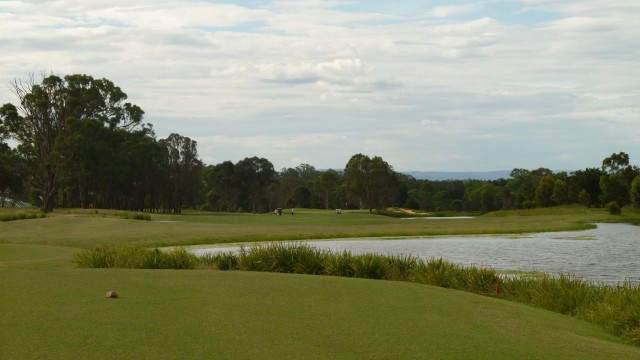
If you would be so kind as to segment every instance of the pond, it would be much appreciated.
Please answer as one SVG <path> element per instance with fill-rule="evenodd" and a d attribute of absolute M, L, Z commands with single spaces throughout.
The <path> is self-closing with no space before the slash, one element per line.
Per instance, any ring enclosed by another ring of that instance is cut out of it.
<path fill-rule="evenodd" d="M 357 239 L 322 241 L 306 241 L 316 247 L 333 251 L 349 250 L 354 253 L 372 252 L 387 255 L 411 255 L 426 260 L 433 258 L 440 258 L 466 266 L 484 266 L 503 271 L 545 272 L 550 274 L 571 273 L 577 277 L 597 282 L 616 284 L 627 280 L 635 284 L 640 283 L 640 227 L 626 224 L 597 224 L 597 228 L 585 231 L 540 233 L 512 236 L 459 236 L 387 239 Z M 209 252 L 236 250 L 239 246 L 229 247 L 193 248 L 193 252 L 199 255 Z"/>

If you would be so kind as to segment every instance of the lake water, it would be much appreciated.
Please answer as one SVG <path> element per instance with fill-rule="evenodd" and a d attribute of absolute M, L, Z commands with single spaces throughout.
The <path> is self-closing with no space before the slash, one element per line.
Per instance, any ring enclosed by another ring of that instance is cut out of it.
<path fill-rule="evenodd" d="M 540 233 L 514 236 L 465 236 L 383 239 L 356 239 L 306 242 L 320 248 L 335 251 L 349 250 L 354 253 L 372 252 L 387 255 L 409 254 L 422 259 L 441 258 L 466 266 L 472 265 L 489 267 L 498 270 L 533 271 L 546 272 L 552 274 L 571 273 L 576 276 L 597 282 L 616 284 L 627 280 L 636 284 L 640 283 L 640 227 L 626 224 L 597 224 L 597 228 L 585 231 Z M 194 253 L 199 254 L 210 252 L 238 250 L 238 246 L 191 249 Z"/>

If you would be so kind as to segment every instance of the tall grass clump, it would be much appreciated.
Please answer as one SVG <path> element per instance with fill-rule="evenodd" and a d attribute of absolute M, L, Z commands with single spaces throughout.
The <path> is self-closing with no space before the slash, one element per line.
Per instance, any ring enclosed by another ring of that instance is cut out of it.
<path fill-rule="evenodd" d="M 307 274 L 322 274 L 324 270 L 324 263 L 327 252 L 313 247 L 307 244 L 296 242 L 292 243 L 278 242 L 276 243 L 255 245 L 249 248 L 241 247 L 238 256 L 238 268 L 241 270 Z"/>
<path fill-rule="evenodd" d="M 503 280 L 501 296 L 509 300 L 527 304 L 575 317 L 595 324 L 618 336 L 623 337 L 633 344 L 640 345 L 640 287 L 627 283 L 616 285 L 597 284 L 577 278 L 569 274 L 561 274 L 554 276 L 547 274 L 542 274 L 536 277 L 516 277 Z"/>
<path fill-rule="evenodd" d="M 136 264 L 141 255 L 139 254 L 145 249 L 136 248 L 114 247 L 95 247 L 97 248 L 85 250 L 79 253 L 75 254 L 75 262 L 78 267 L 93 268 L 137 268 Z"/>
<path fill-rule="evenodd" d="M 387 272 L 385 279 L 388 280 L 408 281 L 412 281 L 415 277 L 415 273 L 418 268 L 418 264 L 422 262 L 417 258 L 413 256 L 409 255 L 396 255 L 392 256 L 387 256 L 388 265 Z"/>
<path fill-rule="evenodd" d="M 347 277 L 354 277 L 355 271 L 354 265 L 355 263 L 354 256 L 349 250 L 345 250 L 339 253 L 333 253 L 326 258 L 325 267 L 325 275 Z"/>
<path fill-rule="evenodd" d="M 46 217 L 46 214 L 42 212 L 33 212 L 29 213 L 21 212 L 17 212 L 13 213 L 10 213 L 0 214 L 0 222 L 16 221 L 18 220 L 35 219 L 42 218 Z"/>
<path fill-rule="evenodd" d="M 358 278 L 375 279 L 386 279 L 389 266 L 387 259 L 380 255 L 372 253 L 366 253 L 364 254 L 356 255 L 353 259 L 354 277 Z"/>
<path fill-rule="evenodd" d="M 603 285 L 597 286 L 599 291 L 597 297 L 593 299 L 590 305 L 582 308 L 575 316 L 600 326 L 612 333 L 627 339 L 633 344 L 640 345 L 640 287 L 626 282 L 615 286 L 609 285 Z"/>
<path fill-rule="evenodd" d="M 564 314 L 574 316 L 590 305 L 601 300 L 603 292 L 605 288 L 575 277 L 570 274 L 560 274 L 557 276 L 552 276 L 548 274 L 541 274 L 540 276 L 534 277 L 515 277 L 503 282 L 502 288 L 504 297 L 516 301 L 526 303 Z"/>
<path fill-rule="evenodd" d="M 155 249 L 147 249 L 141 253 L 141 257 L 139 261 L 140 268 L 147 269 L 195 269 L 200 263 L 197 257 L 192 253 L 183 248 L 177 248 L 169 252 L 166 252 Z"/>
<path fill-rule="evenodd" d="M 237 254 L 230 252 L 221 252 L 219 253 L 209 253 L 199 257 L 199 260 L 207 267 L 213 268 L 219 270 L 237 270 L 239 260 Z"/>
<path fill-rule="evenodd" d="M 143 269 L 193 269 L 200 263 L 199 259 L 192 253 L 183 248 L 177 248 L 171 251 L 167 252 L 156 249 L 135 248 L 113 247 L 98 247 L 93 249 L 83 251 L 75 255 L 75 262 L 78 267 L 93 268 L 120 268 Z"/>

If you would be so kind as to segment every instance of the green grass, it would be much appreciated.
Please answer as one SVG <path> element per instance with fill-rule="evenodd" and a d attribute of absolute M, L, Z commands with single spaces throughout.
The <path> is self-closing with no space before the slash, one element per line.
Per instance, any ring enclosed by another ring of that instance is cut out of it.
<path fill-rule="evenodd" d="M 78 269 L 72 264 L 78 249 L 92 249 L 99 245 L 129 248 L 228 242 L 350 237 L 490 233 L 515 233 L 586 228 L 588 222 L 638 220 L 637 214 L 626 212 L 616 218 L 601 211 L 578 209 L 499 213 L 468 220 L 429 221 L 396 219 L 354 211 L 337 215 L 332 212 L 300 209 L 292 216 L 189 213 L 181 216 L 150 214 L 151 221 L 132 220 L 108 211 L 58 211 L 45 218 L 0 223 L 0 277 L 3 287 L 0 302 L 0 340 L 3 359 L 139 358 L 144 359 L 205 358 L 271 358 L 275 359 L 352 358 L 564 358 L 569 359 L 640 358 L 640 350 L 603 330 L 622 325 L 614 323 L 597 326 L 563 315 L 501 299 L 413 283 L 290 274 L 226 271 L 186 270 Z M 593 313 L 610 312 L 627 300 L 621 295 Z M 347 265 L 351 260 L 347 254 L 330 265 L 345 272 L 355 271 Z M 105 299 L 108 290 L 118 291 L 120 299 Z M 230 267 L 234 260 L 227 258 Z"/>
<path fill-rule="evenodd" d="M 496 299 L 445 289 L 408 283 L 271 273 L 163 270 L 70 269 L 47 270 L 3 269 L 3 295 L 0 299 L 0 337 L 3 341 L 3 357 L 9 359 L 76 359 L 109 358 L 155 359 L 239 358 L 282 359 L 442 358 L 477 359 L 514 358 L 559 358 L 568 359 L 639 358 L 640 349 L 622 344 L 618 339 L 589 324 L 546 311 Z M 118 291 L 119 299 L 105 299 L 108 290 Z"/>
<path fill-rule="evenodd" d="M 85 211 L 59 211 L 43 219 L 15 221 L 0 224 L 0 243 L 23 243 L 90 248 L 100 245 L 118 245 L 151 247 L 265 241 L 366 237 L 381 237 L 486 234 L 509 234 L 569 230 L 579 230 L 591 228 L 593 222 L 624 221 L 630 222 L 640 219 L 640 214 L 627 212 L 620 216 L 609 215 L 602 209 L 564 208 L 540 210 L 498 212 L 470 219 L 453 219 L 444 221 L 416 219 L 401 219 L 369 214 L 365 211 L 344 211 L 342 215 L 337 215 L 332 211 L 298 209 L 295 215 L 276 216 L 272 214 L 203 214 L 171 215 L 149 214 L 151 221 L 142 221 L 122 218 L 120 213 Z"/>
<path fill-rule="evenodd" d="M 497 296 L 590 321 L 635 344 L 640 344 L 640 287 L 627 285 L 613 286 L 595 284 L 563 274 L 552 276 L 543 273 L 536 277 L 502 277 L 494 269 L 479 267 L 465 267 L 440 259 L 423 261 L 410 256 L 388 256 L 372 253 L 356 254 L 346 251 L 336 253 L 326 250 L 321 250 L 304 243 L 277 242 L 268 244 L 257 244 L 247 248 L 242 246 L 237 254 L 231 253 L 211 254 L 198 257 L 179 248 L 161 252 L 153 249 L 98 248 L 81 252 L 77 257 L 77 264 L 82 267 L 123 268 L 167 268 L 180 269 L 203 268 L 324 275 L 371 279 L 404 281 L 455 289 L 483 295 Z M 497 291 L 498 283 L 501 289 Z"/>
<path fill-rule="evenodd" d="M 177 248 L 169 252 L 156 249 L 152 249 L 132 247 L 97 247 L 91 250 L 86 250 L 75 254 L 75 262 L 79 267 L 92 268 L 119 268 L 142 269 L 194 269 L 198 264 L 198 260 L 195 255 L 182 248 Z"/>
<path fill-rule="evenodd" d="M 74 262 L 73 256 L 78 250 L 74 248 L 61 247 L 55 246 L 30 245 L 20 244 L 0 244 L 0 270 L 5 269 L 14 269 L 18 268 L 35 269 L 67 268 L 73 266 Z"/>

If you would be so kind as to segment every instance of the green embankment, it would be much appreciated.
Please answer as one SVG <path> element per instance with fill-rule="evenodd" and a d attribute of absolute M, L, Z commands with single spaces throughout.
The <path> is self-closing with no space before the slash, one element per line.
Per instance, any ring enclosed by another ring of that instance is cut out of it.
<path fill-rule="evenodd" d="M 503 300 L 411 283 L 283 274 L 194 270 L 126 270 L 73 268 L 73 254 L 79 248 L 90 248 L 100 244 L 150 246 L 262 239 L 260 233 L 271 239 L 364 235 L 385 236 L 445 233 L 483 229 L 487 233 L 519 228 L 534 230 L 548 225 L 574 229 L 586 221 L 610 221 L 604 213 L 575 213 L 564 215 L 518 215 L 494 216 L 460 222 L 392 219 L 360 213 L 338 215 L 322 212 L 301 210 L 287 217 L 270 215 L 170 216 L 152 215 L 153 221 L 134 221 L 118 217 L 59 214 L 42 219 L 24 220 L 0 223 L 0 277 L 3 287 L 0 299 L 0 346 L 3 358 L 13 359 L 134 358 L 140 359 L 209 358 L 345 358 L 562 358 L 567 359 L 640 358 L 640 348 L 627 345 L 598 327 L 569 317 Z M 120 299 L 108 299 L 104 296 L 109 289 L 118 291 Z"/>
<path fill-rule="evenodd" d="M 575 359 L 640 358 L 640 349 L 622 344 L 620 340 L 589 324 L 553 313 L 510 302 L 444 289 L 407 283 L 327 277 L 245 272 L 189 271 L 169 270 L 3 269 L 3 295 L 0 301 L 0 337 L 5 359 L 76 359 L 109 358 L 162 359 L 191 358 L 333 359 L 390 358 L 552 358 Z M 107 290 L 118 290 L 119 299 L 104 298 Z"/>
<path fill-rule="evenodd" d="M 593 222 L 620 221 L 632 221 L 640 217 L 636 212 L 615 217 L 607 214 L 601 209 L 564 208 L 556 209 L 499 212 L 471 219 L 441 220 L 399 219 L 376 215 L 371 215 L 364 211 L 344 211 L 340 216 L 331 211 L 298 209 L 293 215 L 276 216 L 272 214 L 192 214 L 179 216 L 151 214 L 152 221 L 141 221 L 122 218 L 123 213 L 103 211 L 59 211 L 43 219 L 24 220 L 1 223 L 0 243 L 39 244 L 85 248 L 91 248 L 98 245 L 118 245 L 154 247 L 164 246 L 282 240 L 365 237 L 424 236 L 474 234 L 501 234 L 588 229 Z"/>

